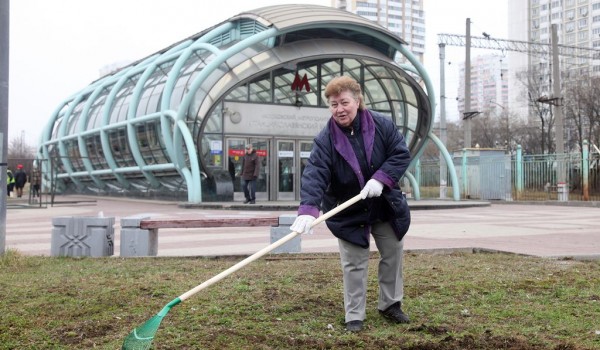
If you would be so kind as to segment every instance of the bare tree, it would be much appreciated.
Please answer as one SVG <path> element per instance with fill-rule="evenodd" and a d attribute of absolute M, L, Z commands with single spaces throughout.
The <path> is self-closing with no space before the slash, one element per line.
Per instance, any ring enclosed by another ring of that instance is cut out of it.
<path fill-rule="evenodd" d="M 35 148 L 27 143 L 26 142 L 23 135 L 19 137 L 15 137 L 9 141 L 8 150 L 8 158 L 13 159 L 31 159 L 35 158 Z"/>
<path fill-rule="evenodd" d="M 565 89 L 565 118 L 575 132 L 575 140 L 581 149 L 584 140 L 588 140 L 595 143 L 600 140 L 600 100 L 597 99 L 600 94 L 600 78 L 597 77 L 589 79 L 578 79 L 569 82 Z"/>
<path fill-rule="evenodd" d="M 554 118 L 551 106 L 543 100 L 547 96 L 547 92 L 543 90 L 544 86 L 543 82 L 547 74 L 542 73 L 540 69 L 533 69 L 517 73 L 517 79 L 522 83 L 524 91 L 524 96 L 527 96 L 528 103 L 531 108 L 533 113 L 540 123 L 539 126 L 540 144 L 529 151 L 544 154 L 546 151 L 551 154 L 554 150 L 554 145 L 550 136 L 554 123 Z"/>
<path fill-rule="evenodd" d="M 472 135 L 473 143 L 483 148 L 492 148 L 498 145 L 499 141 L 498 136 L 499 130 L 498 123 L 498 119 L 490 115 L 490 113 L 484 113 L 472 119 Z"/>
<path fill-rule="evenodd" d="M 531 121 L 524 120 L 518 117 L 510 117 L 511 127 L 511 137 L 509 146 L 513 152 L 517 145 L 521 145 L 522 149 L 525 154 L 539 154 L 541 142 L 540 128 L 538 124 Z"/>

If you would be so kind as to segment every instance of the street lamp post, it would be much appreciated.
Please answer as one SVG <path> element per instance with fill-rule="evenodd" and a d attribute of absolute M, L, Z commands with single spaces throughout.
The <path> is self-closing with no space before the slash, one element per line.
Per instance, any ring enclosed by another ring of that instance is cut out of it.
<path fill-rule="evenodd" d="M 510 124 L 509 114 L 504 106 L 500 104 L 493 100 L 489 100 L 488 103 L 492 104 L 501 108 L 502 110 L 501 115 L 505 116 L 506 130 L 506 135 L 504 142 L 506 146 L 506 150 L 510 153 L 511 153 L 510 147 L 511 143 Z"/>

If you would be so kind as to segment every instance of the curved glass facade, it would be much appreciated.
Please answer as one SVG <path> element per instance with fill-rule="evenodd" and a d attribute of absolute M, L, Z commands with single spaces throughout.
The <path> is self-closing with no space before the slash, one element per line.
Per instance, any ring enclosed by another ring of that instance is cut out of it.
<path fill-rule="evenodd" d="M 422 68 L 403 48 L 401 39 L 362 18 L 340 10 L 319 6 L 282 5 L 264 8 L 242 14 L 129 66 L 112 75 L 101 78 L 60 104 L 44 130 L 38 157 L 49 160 L 43 172 L 52 176 L 58 191 L 173 198 L 193 202 L 236 199 L 240 193 L 238 173 L 244 144 L 254 143 L 263 163 L 259 179 L 258 198 L 272 200 L 298 200 L 300 174 L 309 153 L 312 139 L 328 120 L 329 114 L 322 90 L 334 76 L 350 75 L 362 84 L 367 107 L 388 114 L 405 136 L 413 155 L 418 155 L 432 129 L 432 94 L 424 91 L 417 78 L 431 91 L 429 80 Z M 414 66 L 409 73 L 394 61 L 399 55 L 407 56 Z"/>

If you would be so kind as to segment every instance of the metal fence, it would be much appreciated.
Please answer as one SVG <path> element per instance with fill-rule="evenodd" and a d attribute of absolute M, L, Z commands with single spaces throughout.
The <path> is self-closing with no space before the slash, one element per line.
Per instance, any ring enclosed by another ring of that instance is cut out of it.
<path fill-rule="evenodd" d="M 587 152 L 567 154 L 560 156 L 554 154 L 538 155 L 505 154 L 503 150 L 470 150 L 456 152 L 453 157 L 454 165 L 462 199 L 500 200 L 511 201 L 539 201 L 556 200 L 583 201 L 600 201 L 600 152 Z M 450 179 L 452 174 L 448 173 L 448 168 L 437 159 L 433 159 L 419 162 L 413 172 L 419 187 L 420 199 L 450 198 L 453 190 Z M 564 186 L 559 183 L 559 171 L 565 175 Z M 563 189 L 568 192 L 562 194 Z"/>

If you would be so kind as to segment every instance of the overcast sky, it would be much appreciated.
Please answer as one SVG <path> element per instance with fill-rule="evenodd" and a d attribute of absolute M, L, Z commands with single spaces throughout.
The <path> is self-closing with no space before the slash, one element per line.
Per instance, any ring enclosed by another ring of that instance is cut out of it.
<path fill-rule="evenodd" d="M 172 0 L 16 0 L 10 2 L 10 70 L 9 93 L 9 142 L 23 135 L 27 143 L 37 146 L 43 128 L 60 102 L 84 88 L 99 77 L 99 69 L 117 62 L 136 61 L 244 11 L 270 5 L 300 3 L 330 5 L 330 0 L 230 0 L 224 1 Z M 472 18 L 471 33 L 478 36 L 484 31 L 498 38 L 506 38 L 507 28 L 507 1 L 473 0 L 425 0 L 427 42 L 425 64 L 438 96 L 439 84 L 439 53 L 437 42 L 437 33 L 465 34 L 465 18 Z M 464 47 L 447 47 L 446 96 L 455 97 L 458 81 L 458 63 L 464 61 Z M 452 106 L 446 106 L 450 114 Z"/>

